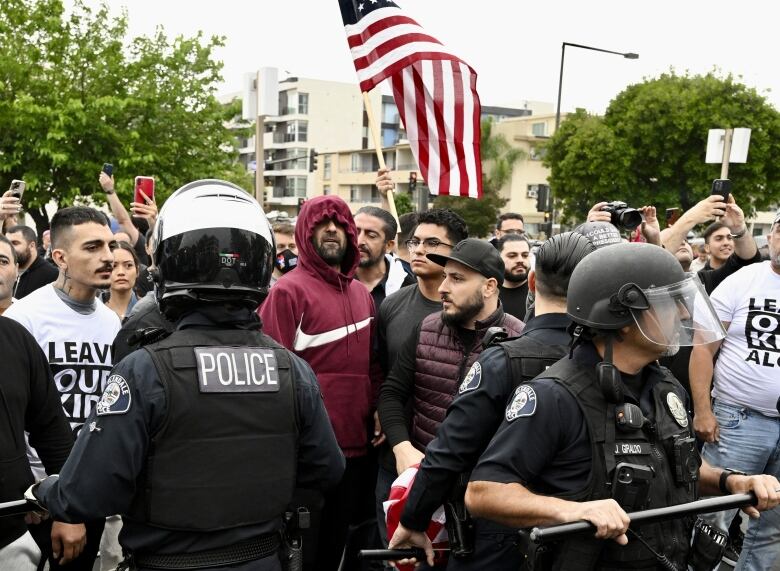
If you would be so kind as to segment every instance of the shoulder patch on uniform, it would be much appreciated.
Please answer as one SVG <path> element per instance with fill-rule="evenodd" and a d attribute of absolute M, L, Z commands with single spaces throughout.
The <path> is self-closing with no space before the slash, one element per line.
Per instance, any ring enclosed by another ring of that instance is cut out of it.
<path fill-rule="evenodd" d="M 109 377 L 106 387 L 97 406 L 97 415 L 101 416 L 115 414 L 124 414 L 130 409 L 131 403 L 131 394 L 129 386 L 126 380 L 121 375 L 115 374 Z"/>
<path fill-rule="evenodd" d="M 480 386 L 482 371 L 480 362 L 475 362 L 467 373 L 458 389 L 458 394 L 462 394 L 466 392 L 474 390 Z"/>
<path fill-rule="evenodd" d="M 668 392 L 666 398 L 666 402 L 670 412 L 679 425 L 684 428 L 688 427 L 689 422 L 688 419 L 687 412 L 680 398 L 673 392 Z"/>
<path fill-rule="evenodd" d="M 506 410 L 505 416 L 507 421 L 511 422 L 518 418 L 531 416 L 535 413 L 537 400 L 535 391 L 530 385 L 521 385 L 516 390 L 513 398 Z"/>

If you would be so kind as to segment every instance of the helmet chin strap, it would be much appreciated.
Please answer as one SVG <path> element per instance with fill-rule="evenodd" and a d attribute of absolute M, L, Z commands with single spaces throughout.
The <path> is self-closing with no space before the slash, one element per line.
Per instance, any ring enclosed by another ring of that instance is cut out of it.
<path fill-rule="evenodd" d="M 620 372 L 613 363 L 613 342 L 618 336 L 616 332 L 610 332 L 605 338 L 604 360 L 596 365 L 596 370 L 600 388 L 606 400 L 611 403 L 618 404 L 623 403 L 625 399 L 624 395 L 622 378 Z"/>

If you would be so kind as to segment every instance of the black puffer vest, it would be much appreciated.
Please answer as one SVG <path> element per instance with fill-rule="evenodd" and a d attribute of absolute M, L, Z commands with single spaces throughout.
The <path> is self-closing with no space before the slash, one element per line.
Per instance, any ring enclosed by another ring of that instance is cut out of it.
<path fill-rule="evenodd" d="M 288 352 L 262 333 L 242 330 L 207 330 L 185 329 L 176 331 L 164 340 L 145 347 L 151 356 L 164 387 L 167 401 L 167 414 L 159 430 L 152 435 L 144 470 L 128 516 L 132 519 L 166 529 L 191 531 L 212 531 L 268 522 L 282 515 L 292 496 L 296 478 L 298 429 L 296 396 Z"/>
<path fill-rule="evenodd" d="M 505 328 L 509 336 L 519 335 L 524 327 L 524 323 L 513 316 L 504 313 L 501 306 L 483 322 L 477 322 L 475 342 L 471 348 L 465 348 L 453 330 L 442 322 L 440 312 L 429 315 L 421 323 L 416 355 L 415 382 L 411 442 L 422 451 L 435 436 L 439 426 L 445 417 L 447 409 L 453 400 L 463 377 L 482 351 L 482 341 L 488 328 L 498 326 Z"/>
<path fill-rule="evenodd" d="M 584 489 L 558 496 L 574 502 L 612 498 L 612 482 L 615 466 L 622 462 L 652 467 L 654 474 L 647 505 L 639 506 L 633 510 L 656 508 L 690 502 L 695 499 L 695 485 L 678 483 L 675 475 L 673 446 L 676 438 L 692 437 L 692 423 L 686 415 L 678 421 L 672 413 L 672 403 L 684 402 L 684 391 L 681 386 L 667 370 L 656 365 L 650 365 L 646 382 L 654 384 L 651 392 L 654 410 L 645 429 L 626 431 L 616 428 L 615 405 L 608 402 L 602 394 L 594 368 L 570 359 L 563 359 L 548 369 L 544 375 L 565 387 L 577 401 L 585 417 L 591 442 L 593 462 L 590 479 Z M 658 568 L 657 561 L 647 548 L 629 536 L 628 546 L 621 546 L 613 541 L 601 541 L 590 538 L 578 538 L 566 541 L 557 548 L 553 568 L 557 570 L 654 570 Z M 666 521 L 643 526 L 637 531 L 659 553 L 663 554 L 679 567 L 685 569 L 693 520 L 687 519 Z"/>

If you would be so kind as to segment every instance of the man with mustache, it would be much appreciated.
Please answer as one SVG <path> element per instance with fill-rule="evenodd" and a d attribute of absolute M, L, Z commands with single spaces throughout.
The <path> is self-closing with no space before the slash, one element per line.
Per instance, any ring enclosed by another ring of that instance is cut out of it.
<path fill-rule="evenodd" d="M 19 274 L 18 283 L 14 294 L 17 299 L 21 299 L 37 289 L 54 281 L 58 275 L 57 268 L 39 256 L 36 235 L 32 228 L 22 225 L 16 225 L 7 229 L 5 236 L 11 241 L 17 254 Z"/>
<path fill-rule="evenodd" d="M 526 302 L 528 295 L 528 275 L 530 270 L 531 258 L 530 245 L 528 241 L 523 235 L 515 234 L 507 234 L 496 243 L 505 267 L 504 278 L 500 288 L 500 299 L 505 311 L 521 320 L 525 320 L 526 310 Z"/>
<path fill-rule="evenodd" d="M 369 291 L 355 279 L 355 271 L 360 261 L 357 229 L 347 204 L 337 196 L 321 196 L 307 201 L 302 208 L 295 225 L 295 240 L 298 250 L 298 263 L 296 269 L 282 276 L 275 284 L 258 310 L 266 333 L 278 342 L 307 361 L 318 378 L 326 408 L 339 445 L 346 458 L 345 474 L 338 486 L 326 496 L 320 524 L 315 558 L 317 571 L 337 570 L 347 539 L 348 526 L 362 522 L 373 513 L 373 492 L 377 464 L 369 454 L 369 448 L 379 443 L 378 435 L 371 441 L 368 430 L 379 432 L 374 422 L 375 400 L 381 378 L 378 365 L 372 359 L 376 310 Z"/>
<path fill-rule="evenodd" d="M 360 262 L 356 271 L 356 279 L 365 285 L 371 293 L 376 308 L 379 308 L 385 297 L 408 285 L 414 285 L 416 281 L 403 267 L 401 260 L 392 254 L 396 244 L 397 226 L 396 221 L 388 211 L 372 206 L 366 206 L 357 211 L 354 218 L 358 234 L 358 247 L 360 255 Z"/>
<path fill-rule="evenodd" d="M 79 431 L 92 409 L 100 399 L 112 366 L 111 345 L 121 325 L 118 316 L 95 298 L 99 290 L 110 287 L 115 242 L 105 215 L 92 208 L 77 206 L 60 209 L 51 219 L 52 258 L 60 271 L 55 282 L 40 288 L 12 305 L 3 315 L 19 322 L 32 334 L 47 357 L 65 413 L 75 434 Z M 56 559 L 68 560 L 83 549 L 83 525 L 68 526 L 69 533 L 51 537 L 55 547 L 52 568 L 58 568 Z M 83 554 L 64 568 L 91 571 L 97 552 L 105 520 L 88 523 L 87 543 Z M 51 556 L 51 545 L 46 545 L 50 533 L 45 522 L 31 529 L 43 552 Z M 37 456 L 32 456 L 30 463 L 36 476 L 40 478 L 45 474 Z"/>
<path fill-rule="evenodd" d="M 437 430 L 464 377 L 483 349 L 482 341 L 489 327 L 504 327 L 509 336 L 518 335 L 524 328 L 523 322 L 504 312 L 499 300 L 498 287 L 504 276 L 504 265 L 498 252 L 489 242 L 476 239 L 465 239 L 457 244 L 448 255 L 427 253 L 428 260 L 442 267 L 444 279 L 438 289 L 443 305 L 442 311 L 427 316 L 416 327 L 400 350 L 390 373 L 381 388 L 378 407 L 382 426 L 395 454 L 398 475 L 423 459 L 425 447 L 436 435 Z M 406 421 L 405 407 L 410 400 L 413 406 L 411 432 Z"/>

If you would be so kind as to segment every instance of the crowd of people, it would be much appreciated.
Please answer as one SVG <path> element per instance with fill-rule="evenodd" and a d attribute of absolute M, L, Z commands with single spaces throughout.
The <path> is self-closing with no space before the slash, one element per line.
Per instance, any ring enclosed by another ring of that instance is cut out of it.
<path fill-rule="evenodd" d="M 0 350 L 4 372 L 0 390 L 8 423 L 0 436 L 0 501 L 28 498 L 39 509 L 0 519 L 0 569 L 106 569 L 332 570 L 383 569 L 385 564 L 358 560 L 361 548 L 421 548 L 426 555 L 399 559 L 397 564 L 451 570 L 716 568 L 724 556 L 741 570 L 780 570 L 780 253 L 780 213 L 771 228 L 766 255 L 759 251 L 734 196 L 708 196 L 662 230 L 654 206 L 643 206 L 636 227 L 625 227 L 606 202 L 595 204 L 579 226 L 542 241 L 531 240 L 520 213 L 503 213 L 491 237 L 471 237 L 465 220 L 452 210 L 436 209 L 394 217 L 386 206 L 387 192 L 394 189 L 393 174 L 383 169 L 376 177 L 383 204 L 353 211 L 335 195 L 307 199 L 296 219 L 269 224 L 259 204 L 240 189 L 222 181 L 197 181 L 176 191 L 160 208 L 150 196 L 125 208 L 115 191 L 113 177 L 101 171 L 98 182 L 112 216 L 85 205 L 61 208 L 41 234 L 22 223 L 22 202 L 9 191 L 0 198 Z M 629 512 L 692 502 L 700 497 L 753 492 L 747 525 L 733 510 L 630 527 Z M 535 548 L 521 529 L 581 520 L 593 523 L 593 534 L 567 538 L 551 550 Z M 705 243 L 692 247 L 697 229 Z"/>

